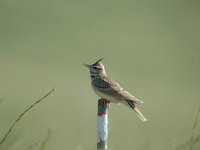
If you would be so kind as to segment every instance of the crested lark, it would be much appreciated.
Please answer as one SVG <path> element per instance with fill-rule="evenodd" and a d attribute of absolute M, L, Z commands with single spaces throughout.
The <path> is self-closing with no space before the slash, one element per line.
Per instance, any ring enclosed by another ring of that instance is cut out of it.
<path fill-rule="evenodd" d="M 93 89 L 97 96 L 101 97 L 101 98 L 106 100 L 109 102 L 117 103 L 121 103 L 125 105 L 135 111 L 139 118 L 143 121 L 148 121 L 140 111 L 136 105 L 139 105 L 143 103 L 143 102 L 138 99 L 131 94 L 125 90 L 116 82 L 107 76 L 103 63 L 100 61 L 104 58 L 100 59 L 93 64 L 92 65 L 84 64 L 90 71 L 91 85 Z"/>

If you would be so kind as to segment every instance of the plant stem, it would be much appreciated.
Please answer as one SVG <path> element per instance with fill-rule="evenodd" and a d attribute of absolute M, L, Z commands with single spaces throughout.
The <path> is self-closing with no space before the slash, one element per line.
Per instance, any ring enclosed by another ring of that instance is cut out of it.
<path fill-rule="evenodd" d="M 25 114 L 32 108 L 37 104 L 39 103 L 48 96 L 54 91 L 55 91 L 55 87 L 52 87 L 54 88 L 42 97 L 39 99 L 25 110 L 25 111 L 21 113 L 15 121 L 11 126 L 7 132 L 4 136 L 2 140 L 0 142 L 0 146 L 3 144 L 7 137 L 16 125 Z"/>

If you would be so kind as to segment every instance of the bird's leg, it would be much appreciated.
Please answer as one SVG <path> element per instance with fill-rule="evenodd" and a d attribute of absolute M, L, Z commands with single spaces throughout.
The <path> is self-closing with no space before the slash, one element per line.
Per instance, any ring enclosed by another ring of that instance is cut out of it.
<path fill-rule="evenodd" d="M 99 99 L 98 103 L 101 104 L 103 104 L 106 108 L 106 105 L 109 109 L 110 107 L 110 101 L 109 101 L 105 99 Z"/>

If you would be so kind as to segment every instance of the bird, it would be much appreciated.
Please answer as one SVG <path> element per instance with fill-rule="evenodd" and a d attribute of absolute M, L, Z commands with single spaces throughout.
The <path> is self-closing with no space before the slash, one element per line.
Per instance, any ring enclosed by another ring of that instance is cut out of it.
<path fill-rule="evenodd" d="M 140 111 L 138 107 L 140 105 L 145 102 L 138 99 L 123 88 L 115 81 L 106 74 L 105 68 L 102 62 L 103 58 L 100 59 L 95 62 L 95 63 L 91 65 L 87 64 L 83 64 L 84 66 L 88 68 L 90 73 L 91 85 L 94 92 L 94 93 L 102 99 L 106 100 L 106 101 L 119 104 L 123 104 L 128 107 L 135 111 L 138 117 L 143 121 L 147 121 L 147 120 L 143 114 Z"/>

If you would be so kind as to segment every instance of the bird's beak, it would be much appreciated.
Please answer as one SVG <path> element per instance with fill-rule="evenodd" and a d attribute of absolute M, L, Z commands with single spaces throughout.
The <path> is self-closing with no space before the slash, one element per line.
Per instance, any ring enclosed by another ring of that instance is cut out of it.
<path fill-rule="evenodd" d="M 83 66 L 88 67 L 86 68 L 90 68 L 90 65 L 84 63 Z"/>

